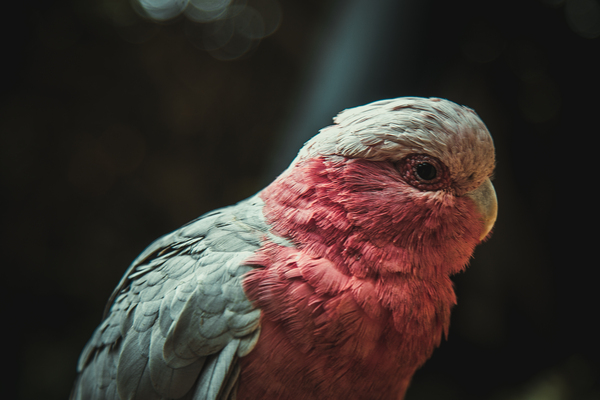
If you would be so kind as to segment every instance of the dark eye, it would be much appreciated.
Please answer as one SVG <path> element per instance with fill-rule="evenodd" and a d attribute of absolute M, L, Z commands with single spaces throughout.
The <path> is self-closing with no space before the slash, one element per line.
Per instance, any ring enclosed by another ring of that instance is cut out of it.
<path fill-rule="evenodd" d="M 431 164 L 426 162 L 425 162 L 418 164 L 416 167 L 416 172 L 419 177 L 424 180 L 429 181 L 435 179 L 437 175 L 437 171 L 435 167 Z"/>
<path fill-rule="evenodd" d="M 450 175 L 447 167 L 438 158 L 425 154 L 409 154 L 397 163 L 396 166 L 401 176 L 405 182 L 418 189 L 426 191 L 432 191 L 450 187 L 451 183 Z"/>

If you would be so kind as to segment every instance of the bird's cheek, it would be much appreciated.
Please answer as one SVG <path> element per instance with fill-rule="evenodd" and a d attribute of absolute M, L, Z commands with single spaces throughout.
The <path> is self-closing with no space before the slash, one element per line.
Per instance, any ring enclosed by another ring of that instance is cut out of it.
<path fill-rule="evenodd" d="M 483 228 L 480 236 L 480 240 L 484 240 L 491 230 L 496 220 L 498 208 L 496 193 L 494 187 L 489 179 L 486 179 L 478 188 L 464 195 L 472 199 L 475 204 L 478 213 L 483 224 Z"/>

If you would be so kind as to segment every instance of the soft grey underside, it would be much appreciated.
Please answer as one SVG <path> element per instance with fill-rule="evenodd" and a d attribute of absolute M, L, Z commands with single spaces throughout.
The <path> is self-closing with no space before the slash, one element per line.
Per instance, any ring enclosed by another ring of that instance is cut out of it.
<path fill-rule="evenodd" d="M 259 320 L 260 310 L 254 308 L 242 289 L 242 276 L 254 267 L 243 263 L 261 246 L 265 237 L 270 236 L 262 212 L 263 202 L 255 196 L 236 205 L 210 212 L 154 242 L 132 264 L 111 296 L 105 318 L 83 351 L 78 366 L 79 375 L 71 397 L 73 400 L 162 399 L 234 399 L 239 372 L 238 358 L 248 353 L 255 344 L 260 332 Z"/>

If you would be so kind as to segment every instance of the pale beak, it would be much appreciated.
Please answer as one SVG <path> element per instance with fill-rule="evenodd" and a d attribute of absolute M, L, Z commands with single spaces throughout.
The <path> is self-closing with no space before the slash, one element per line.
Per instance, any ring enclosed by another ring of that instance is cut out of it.
<path fill-rule="evenodd" d="M 494 188 L 489 178 L 488 178 L 476 189 L 464 195 L 471 198 L 474 202 L 480 215 L 480 219 L 483 223 L 483 229 L 479 239 L 482 240 L 486 237 L 491 230 L 496 220 L 498 208 L 496 194 Z"/>

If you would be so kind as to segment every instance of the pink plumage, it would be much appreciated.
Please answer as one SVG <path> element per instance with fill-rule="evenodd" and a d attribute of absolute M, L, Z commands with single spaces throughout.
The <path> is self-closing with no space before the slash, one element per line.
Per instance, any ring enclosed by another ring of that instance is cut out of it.
<path fill-rule="evenodd" d="M 472 110 L 441 99 L 399 98 L 372 103 L 342 112 L 335 121 L 307 143 L 289 168 L 267 188 L 236 206 L 210 213 L 155 243 L 135 261 L 113 297 L 115 304 L 82 356 L 80 379 L 74 393 L 83 393 L 101 365 L 115 365 L 114 390 L 109 379 L 97 381 L 97 388 L 119 395 L 98 398 L 172 398 L 174 393 L 190 399 L 266 399 L 281 400 L 314 399 L 402 399 L 413 375 L 448 333 L 450 312 L 456 301 L 450 276 L 465 269 L 476 245 L 489 234 L 496 217 L 496 197 L 489 178 L 494 168 L 494 146 L 487 129 Z M 172 282 L 180 264 L 194 270 L 164 289 L 165 284 L 144 297 L 148 282 Z M 111 350 L 120 355 L 118 361 L 110 361 Z M 144 309 L 142 318 L 130 310 Z M 108 329 L 119 324 L 120 332 Z"/>
<path fill-rule="evenodd" d="M 270 340 L 260 340 L 254 351 L 242 360 L 242 373 L 239 399 L 271 398 L 276 399 L 385 399 L 402 397 L 414 372 L 430 355 L 448 329 L 450 310 L 456 301 L 449 275 L 463 269 L 479 239 L 480 228 L 474 204 L 468 198 L 440 198 L 435 209 L 426 207 L 427 198 L 402 181 L 390 163 L 351 159 L 328 160 L 311 159 L 277 180 L 261 194 L 265 204 L 265 215 L 279 236 L 292 237 L 298 248 L 268 245 L 249 261 L 265 267 L 251 272 L 244 282 L 246 291 L 263 312 L 261 336 Z M 398 193 L 416 197 L 410 202 L 398 202 Z M 431 236 L 412 245 L 413 238 L 426 235 L 429 230 Z M 309 190 L 294 190 L 295 183 L 302 183 Z M 279 376 L 278 384 L 274 384 L 272 376 Z M 456 232 L 455 240 L 447 239 Z"/>

